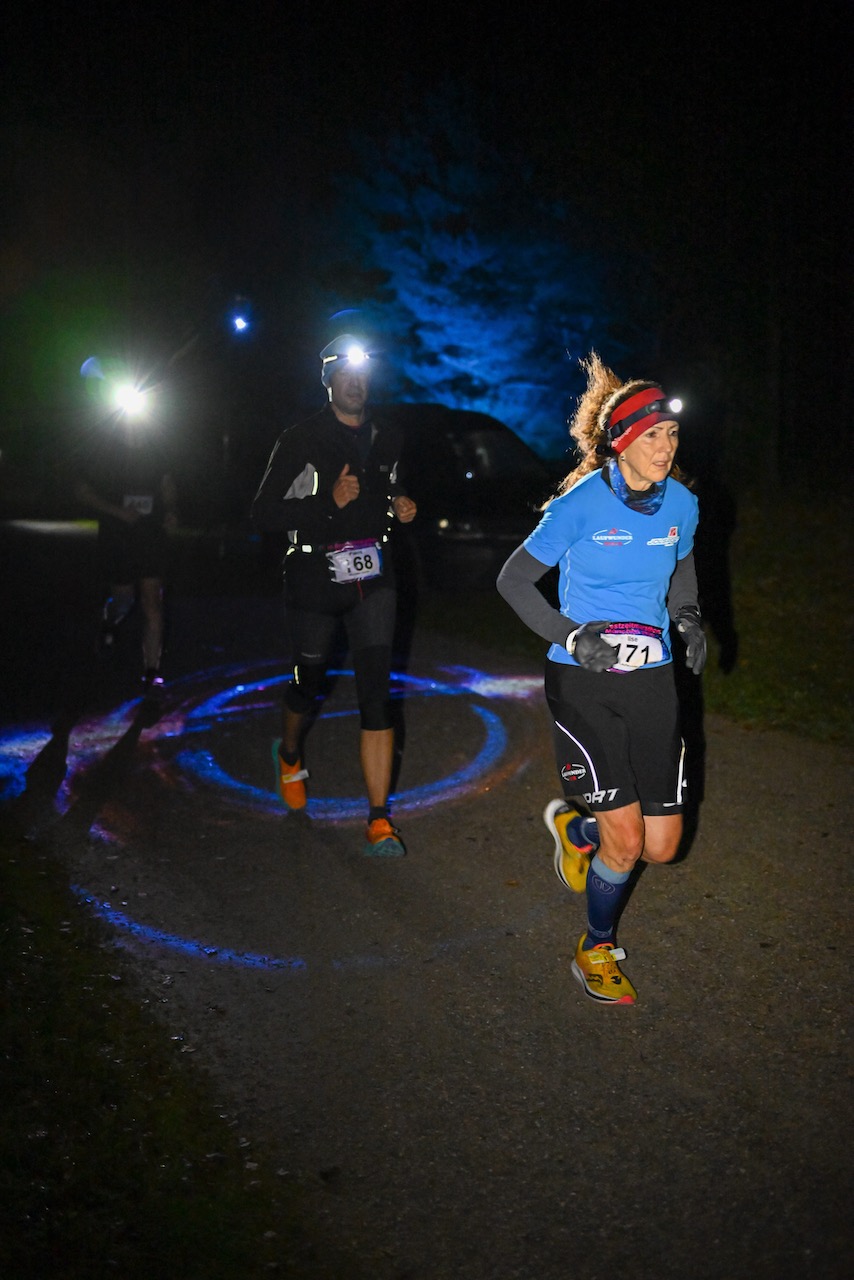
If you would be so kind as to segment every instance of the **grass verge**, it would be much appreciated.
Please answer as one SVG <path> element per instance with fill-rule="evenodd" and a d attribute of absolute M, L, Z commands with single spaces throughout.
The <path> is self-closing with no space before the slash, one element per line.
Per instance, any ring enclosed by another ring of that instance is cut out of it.
<path fill-rule="evenodd" d="M 711 642 L 711 660 L 704 678 L 706 707 L 747 727 L 780 729 L 817 740 L 854 747 L 849 657 L 854 619 L 852 615 L 851 526 L 842 504 L 823 494 L 812 501 L 793 500 L 772 506 L 756 499 L 742 503 L 732 551 L 733 607 L 740 640 L 738 665 L 730 675 L 723 675 L 716 666 L 717 645 Z"/>

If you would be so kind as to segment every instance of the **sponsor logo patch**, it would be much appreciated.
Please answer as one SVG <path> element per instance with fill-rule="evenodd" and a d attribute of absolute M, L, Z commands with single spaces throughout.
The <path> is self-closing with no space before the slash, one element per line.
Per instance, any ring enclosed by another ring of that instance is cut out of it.
<path fill-rule="evenodd" d="M 672 526 L 666 536 L 648 540 L 646 545 L 651 546 L 671 546 L 676 544 L 679 539 L 679 532 L 677 526 Z"/>
<path fill-rule="evenodd" d="M 561 770 L 561 776 L 563 780 L 570 781 L 580 779 L 586 776 L 586 769 L 584 765 L 578 764 L 565 764 Z"/>
<path fill-rule="evenodd" d="M 620 547 L 630 544 L 633 540 L 633 535 L 629 531 L 622 529 L 612 528 L 600 530 L 592 535 L 592 540 L 599 545 L 606 547 Z"/>

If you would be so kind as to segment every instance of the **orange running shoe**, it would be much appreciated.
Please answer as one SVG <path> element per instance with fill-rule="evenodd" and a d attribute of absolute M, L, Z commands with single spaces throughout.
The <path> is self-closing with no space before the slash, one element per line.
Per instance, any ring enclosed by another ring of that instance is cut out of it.
<path fill-rule="evenodd" d="M 307 770 L 303 769 L 300 758 L 293 765 L 284 761 L 279 751 L 279 743 L 275 742 L 273 751 L 277 772 L 277 781 L 279 793 L 283 801 L 289 810 L 300 810 L 304 808 L 307 801 L 306 791 L 304 780 L 309 776 Z"/>
<path fill-rule="evenodd" d="M 390 857 L 403 856 L 406 851 L 397 831 L 388 820 L 383 818 L 372 821 L 366 828 L 366 840 L 363 851 L 368 856 Z"/>

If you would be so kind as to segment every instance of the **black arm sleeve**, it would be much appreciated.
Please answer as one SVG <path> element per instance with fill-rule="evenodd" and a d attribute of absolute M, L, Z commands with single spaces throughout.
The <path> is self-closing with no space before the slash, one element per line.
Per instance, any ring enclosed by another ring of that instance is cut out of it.
<path fill-rule="evenodd" d="M 680 610 L 687 606 L 698 609 L 698 586 L 693 551 L 678 562 L 670 581 L 667 599 L 667 607 L 670 617 L 675 620 Z"/>
<path fill-rule="evenodd" d="M 549 604 L 535 584 L 548 572 L 549 566 L 542 564 L 521 545 L 507 560 L 501 570 L 496 583 L 498 591 L 525 624 L 536 634 L 549 642 L 564 645 L 570 633 L 576 629 L 578 624 L 567 618 Z"/>

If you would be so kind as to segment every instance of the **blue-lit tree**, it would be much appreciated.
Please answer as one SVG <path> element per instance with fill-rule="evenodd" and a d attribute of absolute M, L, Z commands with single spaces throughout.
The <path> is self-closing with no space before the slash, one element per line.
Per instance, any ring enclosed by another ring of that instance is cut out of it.
<path fill-rule="evenodd" d="M 361 322 L 389 344 L 393 394 L 406 401 L 439 401 L 451 407 L 482 411 L 505 421 L 543 455 L 563 454 L 567 446 L 566 421 L 581 385 L 576 360 L 594 347 L 618 367 L 642 340 L 609 298 L 606 282 L 610 266 L 581 250 L 570 208 L 538 198 L 514 155 L 485 146 L 457 91 L 445 91 L 390 137 L 357 141 L 345 152 L 350 171 L 342 178 L 336 231 L 338 252 L 328 258 L 324 278 L 330 312 L 353 306 L 361 313 L 347 325 Z"/>

